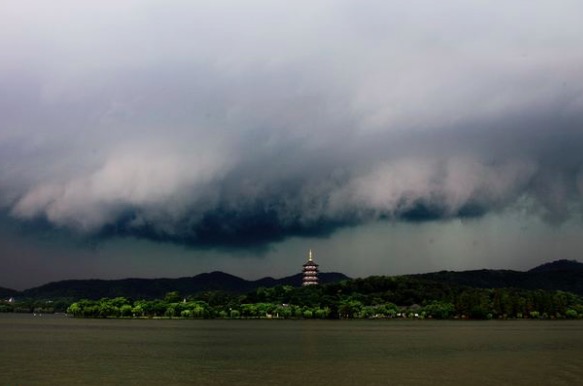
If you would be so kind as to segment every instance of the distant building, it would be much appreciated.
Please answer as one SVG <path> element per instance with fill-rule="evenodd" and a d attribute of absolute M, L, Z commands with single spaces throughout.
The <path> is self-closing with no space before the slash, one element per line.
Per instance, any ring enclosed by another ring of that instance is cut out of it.
<path fill-rule="evenodd" d="M 313 257 L 311 249 L 309 251 L 308 261 L 303 264 L 303 275 L 302 286 L 315 285 L 319 285 L 318 276 L 318 265 L 313 261 Z"/>

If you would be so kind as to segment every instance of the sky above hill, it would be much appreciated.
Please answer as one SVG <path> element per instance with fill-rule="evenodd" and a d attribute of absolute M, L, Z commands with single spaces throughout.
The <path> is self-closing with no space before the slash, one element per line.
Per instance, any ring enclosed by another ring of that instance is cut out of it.
<path fill-rule="evenodd" d="M 311 247 L 323 269 L 358 276 L 483 268 L 527 269 L 557 258 L 579 259 L 582 248 L 583 149 L 583 5 L 578 1 L 363 1 L 348 0 L 274 1 L 258 0 L 80 2 L 60 1 L 2 2 L 0 11 L 0 286 L 22 288 L 68 278 L 177 277 L 218 269 L 247 278 L 296 274 Z"/>

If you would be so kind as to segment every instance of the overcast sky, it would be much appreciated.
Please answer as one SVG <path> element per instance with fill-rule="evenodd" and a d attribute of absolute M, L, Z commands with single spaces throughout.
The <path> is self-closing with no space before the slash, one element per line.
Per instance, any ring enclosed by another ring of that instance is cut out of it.
<path fill-rule="evenodd" d="M 311 247 L 323 271 L 338 271 L 355 276 L 485 268 L 527 269 L 558 258 L 581 259 L 583 177 L 583 4 L 579 1 L 445 1 L 268 0 L 47 2 L 41 1 L 1 2 L 0 11 L 0 286 L 19 289 L 67 278 L 178 277 L 217 269 L 247 278 L 296 274 Z"/>

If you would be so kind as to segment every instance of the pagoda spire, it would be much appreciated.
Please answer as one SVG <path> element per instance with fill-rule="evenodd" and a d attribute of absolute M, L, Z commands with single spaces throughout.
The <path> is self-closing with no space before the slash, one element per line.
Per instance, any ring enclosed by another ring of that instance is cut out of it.
<path fill-rule="evenodd" d="M 313 254 L 311 249 L 309 249 L 308 257 L 308 261 L 303 264 L 302 274 L 303 272 L 302 284 L 303 286 L 312 285 L 316 285 L 319 283 L 318 276 L 318 265 L 313 260 Z"/>

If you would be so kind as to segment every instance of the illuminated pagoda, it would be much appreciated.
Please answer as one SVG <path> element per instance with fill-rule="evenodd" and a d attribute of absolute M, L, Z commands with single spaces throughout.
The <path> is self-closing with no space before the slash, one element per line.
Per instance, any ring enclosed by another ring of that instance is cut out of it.
<path fill-rule="evenodd" d="M 310 248 L 309 253 L 308 261 L 303 264 L 303 275 L 302 286 L 315 285 L 319 285 L 318 276 L 318 265 L 313 260 L 313 256 Z"/>

